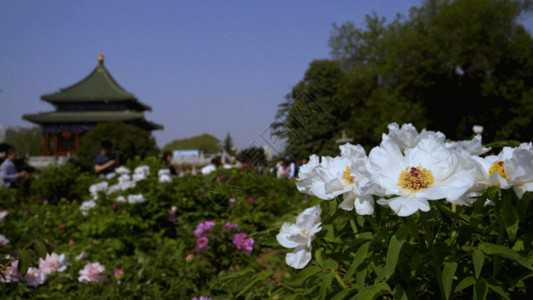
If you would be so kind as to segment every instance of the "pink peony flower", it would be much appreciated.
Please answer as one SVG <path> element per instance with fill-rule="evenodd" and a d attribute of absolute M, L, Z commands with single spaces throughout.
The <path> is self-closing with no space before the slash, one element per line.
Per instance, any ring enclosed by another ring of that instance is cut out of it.
<path fill-rule="evenodd" d="M 67 227 L 66 224 L 61 224 L 59 227 L 60 230 L 63 230 Z"/>
<path fill-rule="evenodd" d="M 227 176 L 224 172 L 222 175 L 221 173 L 218 177 L 219 180 L 222 180 L 226 178 Z"/>
<path fill-rule="evenodd" d="M 43 272 L 41 270 L 31 267 L 29 267 L 23 279 L 24 283 L 28 286 L 30 286 L 34 287 L 42 284 L 46 281 L 47 275 Z"/>
<path fill-rule="evenodd" d="M 189 254 L 186 256 L 186 260 L 187 262 L 191 262 L 194 258 L 194 254 Z"/>
<path fill-rule="evenodd" d="M 246 233 L 238 233 L 234 235 L 233 239 L 233 243 L 236 245 L 237 249 L 241 250 L 241 249 L 250 253 L 253 249 L 254 240 L 255 239 L 251 238 L 246 239 L 247 235 Z"/>
<path fill-rule="evenodd" d="M 4 246 L 7 246 L 10 242 L 5 236 L 0 234 L 0 244 Z"/>
<path fill-rule="evenodd" d="M 98 282 L 105 278 L 105 274 L 100 274 L 105 271 L 105 267 L 100 264 L 99 262 L 94 262 L 96 263 L 87 263 L 84 267 L 79 273 L 80 275 L 78 279 L 78 281 Z"/>
<path fill-rule="evenodd" d="M 238 228 L 238 224 L 233 223 L 229 222 L 227 222 L 224 224 L 224 228 L 225 226 L 228 230 L 232 230 L 233 229 Z"/>
<path fill-rule="evenodd" d="M 61 272 L 65 270 L 67 266 L 67 262 L 65 254 L 58 255 L 55 253 L 50 254 L 47 254 L 45 259 L 40 258 L 39 261 L 39 270 L 46 274 L 46 275 L 50 275 L 57 271 Z"/>
<path fill-rule="evenodd" d="M 254 198 L 250 197 L 249 196 L 246 200 L 246 202 L 247 204 L 252 205 L 254 204 Z"/>
<path fill-rule="evenodd" d="M 197 237 L 199 237 L 211 229 L 211 227 L 215 225 L 215 223 L 211 221 L 206 221 L 202 223 L 199 223 L 194 231 L 194 235 Z"/>
<path fill-rule="evenodd" d="M 236 201 L 236 199 L 234 198 L 230 198 L 229 200 L 230 204 L 234 204 Z"/>
<path fill-rule="evenodd" d="M 22 276 L 18 271 L 18 260 L 15 260 L 11 262 L 11 266 L 6 267 L 4 271 L 2 271 L 2 272 L 4 276 L 0 276 L 0 282 L 8 283 L 11 282 L 17 282 L 22 280 Z"/>
<path fill-rule="evenodd" d="M 190 300 L 212 300 L 212 298 L 208 297 L 200 296 L 198 299 L 198 297 L 194 297 Z"/>
<path fill-rule="evenodd" d="M 117 208 L 117 204 L 116 203 L 112 203 L 111 205 L 111 209 L 114 210 Z"/>
<path fill-rule="evenodd" d="M 198 238 L 196 242 L 197 245 L 199 249 L 200 249 L 204 248 L 208 246 L 209 241 L 208 237 L 203 236 L 203 237 Z"/>
<path fill-rule="evenodd" d="M 79 260 L 83 260 L 83 259 L 87 258 L 87 253 L 85 252 L 81 252 L 75 259 L 79 261 Z"/>
<path fill-rule="evenodd" d="M 124 275 L 124 273 L 122 269 L 118 268 L 116 268 L 114 272 L 114 276 L 115 278 L 120 280 Z"/>

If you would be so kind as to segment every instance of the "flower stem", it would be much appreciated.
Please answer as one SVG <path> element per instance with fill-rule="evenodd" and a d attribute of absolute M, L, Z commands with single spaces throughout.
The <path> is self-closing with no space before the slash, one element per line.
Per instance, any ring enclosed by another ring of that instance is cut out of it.
<path fill-rule="evenodd" d="M 441 298 L 445 300 L 445 296 L 444 287 L 442 281 L 442 269 L 440 265 L 440 261 L 434 245 L 434 239 L 433 230 L 429 222 L 428 215 L 427 213 L 421 213 L 422 217 L 421 220 L 424 226 L 425 233 L 427 244 L 430 254 L 431 259 L 431 263 L 433 266 L 435 274 L 435 277 L 437 280 L 441 297 Z"/>

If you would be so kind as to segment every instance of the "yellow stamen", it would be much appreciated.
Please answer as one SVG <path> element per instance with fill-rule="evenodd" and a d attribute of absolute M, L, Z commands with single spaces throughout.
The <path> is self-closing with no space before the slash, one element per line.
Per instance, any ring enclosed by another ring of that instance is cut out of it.
<path fill-rule="evenodd" d="M 301 234 L 307 236 L 307 233 L 305 231 L 301 231 Z"/>
<path fill-rule="evenodd" d="M 503 178 L 507 180 L 507 179 L 504 167 L 504 162 L 502 161 L 497 161 L 490 167 L 488 172 L 489 176 L 489 177 L 493 175 L 494 172 L 496 172 Z"/>
<path fill-rule="evenodd" d="M 421 190 L 425 189 L 433 185 L 434 181 L 434 178 L 431 171 L 419 166 L 420 167 L 407 167 L 400 175 L 398 180 L 398 184 L 401 188 L 409 190 L 412 192 L 417 192 Z"/>
<path fill-rule="evenodd" d="M 344 170 L 342 179 L 348 184 L 354 184 L 354 178 L 355 177 L 351 176 L 350 170 L 350 166 L 347 166 L 345 172 Z"/>

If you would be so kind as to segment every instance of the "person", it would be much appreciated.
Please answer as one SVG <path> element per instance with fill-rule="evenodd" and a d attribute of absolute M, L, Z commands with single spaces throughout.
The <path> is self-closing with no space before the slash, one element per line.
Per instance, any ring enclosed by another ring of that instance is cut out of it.
<path fill-rule="evenodd" d="M 13 161 L 16 159 L 16 152 L 14 148 L 10 148 L 5 151 L 6 158 L 0 166 L 0 183 L 5 186 L 9 188 L 17 188 L 21 180 L 27 177 L 27 172 L 25 171 L 17 172 L 17 169 Z"/>
<path fill-rule="evenodd" d="M 112 172 L 115 170 L 115 167 L 118 163 L 117 156 L 112 150 L 112 143 L 108 140 L 104 140 L 101 144 L 101 152 L 96 155 L 94 159 L 94 168 L 96 176 L 103 176 Z"/>
<path fill-rule="evenodd" d="M 217 156 L 211 160 L 211 163 L 201 169 L 201 171 L 203 175 L 207 175 L 214 171 L 218 168 L 222 166 L 222 161 L 220 156 Z"/>
<path fill-rule="evenodd" d="M 172 163 L 172 157 L 173 159 L 172 152 L 170 151 L 166 151 L 163 153 L 162 160 L 163 162 L 169 169 L 171 176 L 174 177 L 178 175 L 177 171 L 175 167 Z"/>

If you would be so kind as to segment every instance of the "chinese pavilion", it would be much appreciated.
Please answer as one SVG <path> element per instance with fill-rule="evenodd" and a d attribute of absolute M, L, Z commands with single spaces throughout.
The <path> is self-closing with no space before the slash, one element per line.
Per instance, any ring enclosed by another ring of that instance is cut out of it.
<path fill-rule="evenodd" d="M 79 146 L 80 137 L 87 131 L 99 123 L 117 121 L 149 131 L 163 128 L 162 126 L 145 120 L 143 112 L 152 108 L 142 103 L 132 94 L 123 89 L 113 78 L 105 67 L 103 56 L 101 53 L 98 58 L 99 64 L 87 77 L 75 84 L 55 93 L 42 95 L 41 99 L 54 105 L 55 111 L 23 115 L 23 119 L 40 125 L 42 129 L 42 156 L 63 156 L 69 154 L 74 154 Z"/>

